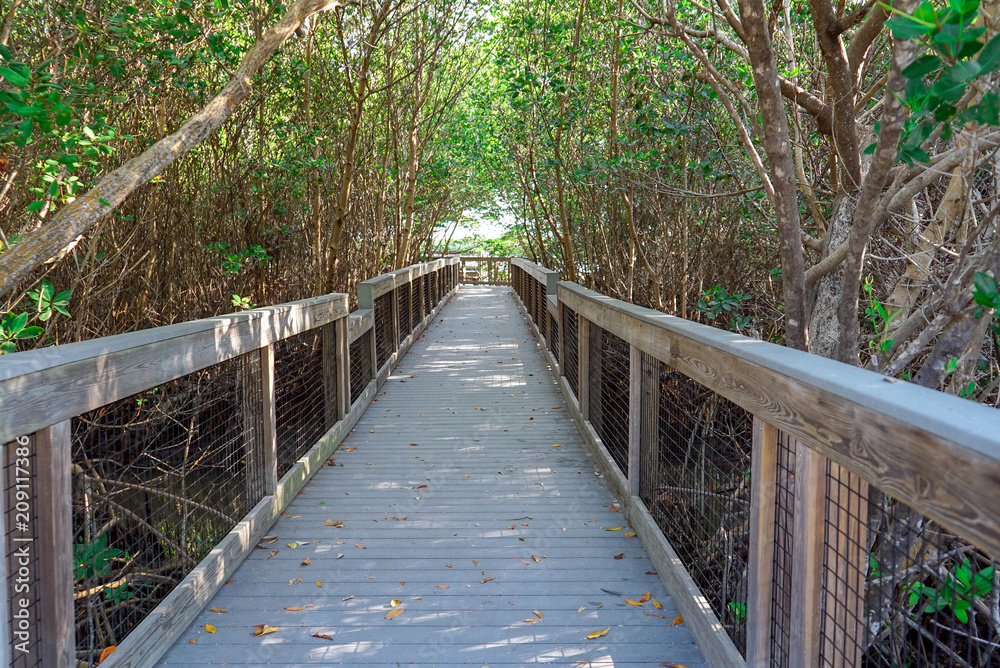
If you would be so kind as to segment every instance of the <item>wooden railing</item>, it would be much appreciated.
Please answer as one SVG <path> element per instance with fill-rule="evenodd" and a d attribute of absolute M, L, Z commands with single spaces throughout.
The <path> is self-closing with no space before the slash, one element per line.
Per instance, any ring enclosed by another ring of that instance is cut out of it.
<path fill-rule="evenodd" d="M 6 581 L 9 605 L 0 607 L 0 665 L 53 668 L 95 665 L 112 644 L 118 648 L 102 662 L 103 666 L 152 666 L 247 555 L 311 475 L 323 465 L 366 408 L 392 368 L 457 288 L 459 259 L 447 258 L 410 267 L 358 284 L 359 310 L 349 314 L 347 295 L 336 294 L 219 317 L 0 357 L 0 443 L 4 443 L 4 492 L 0 499 L 0 534 L 4 539 L 4 558 L 0 560 L 0 581 Z"/>
<path fill-rule="evenodd" d="M 461 256 L 461 262 L 460 275 L 460 282 L 465 284 L 482 285 L 510 285 L 511 257 L 506 257 Z"/>
<path fill-rule="evenodd" d="M 994 409 L 844 364 L 638 307 L 559 280 L 557 273 L 516 258 L 512 262 L 512 282 L 580 427 L 711 666 L 997 665 L 1000 528 L 1000 414 Z"/>

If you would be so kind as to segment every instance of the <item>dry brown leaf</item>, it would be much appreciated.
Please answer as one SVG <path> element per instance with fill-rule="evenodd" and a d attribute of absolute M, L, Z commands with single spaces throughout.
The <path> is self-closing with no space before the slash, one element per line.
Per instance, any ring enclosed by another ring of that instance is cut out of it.
<path fill-rule="evenodd" d="M 688 667 L 683 664 L 671 663 L 667 662 L 663 662 L 659 665 L 662 667 L 673 668 L 686 668 Z"/>
<path fill-rule="evenodd" d="M 623 553 L 618 554 L 613 557 L 615 559 L 623 559 L 625 555 L 624 551 Z"/>
<path fill-rule="evenodd" d="M 651 613 L 646 613 L 646 616 L 648 616 L 660 618 L 665 619 L 665 617 L 666 616 L 657 614 Z"/>
<path fill-rule="evenodd" d="M 429 486 L 426 484 L 422 484 L 417 487 L 417 489 L 427 488 Z"/>
<path fill-rule="evenodd" d="M 99 663 L 103 662 L 108 656 L 117 650 L 117 645 L 112 645 L 105 648 L 101 653 L 99 657 L 98 662 Z"/>
<path fill-rule="evenodd" d="M 231 579 L 229 580 L 227 580 L 225 584 L 231 584 L 235 582 L 235 580 Z"/>
<path fill-rule="evenodd" d="M 345 452 L 349 452 L 357 449 L 357 446 L 351 446 L 353 447 L 348 447 L 344 449 Z"/>
<path fill-rule="evenodd" d="M 311 559 L 309 558 L 307 558 L 301 562 L 302 567 L 303 566 L 307 566 L 311 564 Z"/>
<path fill-rule="evenodd" d="M 274 556 L 278 553 L 278 550 L 275 550 L 271 551 L 269 557 L 266 559 L 268 560 Z"/>
<path fill-rule="evenodd" d="M 254 626 L 253 636 L 260 636 L 273 633 L 277 631 L 279 627 L 274 627 L 263 624 Z"/>
<path fill-rule="evenodd" d="M 285 606 L 284 609 L 288 611 L 299 611 L 315 607 L 311 605 L 306 606 Z"/>
<path fill-rule="evenodd" d="M 591 633 L 586 636 L 587 639 L 594 639 L 602 637 L 607 635 L 610 629 L 610 627 L 599 631 L 595 631 Z"/>
<path fill-rule="evenodd" d="M 210 607 L 210 611 L 218 613 L 224 613 L 229 612 L 228 609 L 223 609 L 214 607 Z"/>
<path fill-rule="evenodd" d="M 326 526 L 332 527 L 343 528 L 344 526 L 343 522 L 342 521 L 338 521 L 334 522 L 334 521 L 328 519 L 327 521 L 326 519 Z"/>
<path fill-rule="evenodd" d="M 678 615 L 672 622 L 671 625 L 674 626 L 681 624 L 684 621 L 682 616 Z"/>
<path fill-rule="evenodd" d="M 450 587 L 450 585 L 436 585 L 437 588 L 442 589 L 446 589 Z"/>
<path fill-rule="evenodd" d="M 653 599 L 652 604 L 656 609 L 663 609 L 663 605 L 659 602 Z"/>
<path fill-rule="evenodd" d="M 626 537 L 636 537 L 637 535 L 637 533 L 633 531 L 625 534 L 623 535 Z"/>
<path fill-rule="evenodd" d="M 366 547 L 358 543 L 355 543 L 356 547 L 360 549 L 366 549 Z"/>
<path fill-rule="evenodd" d="M 584 606 L 580 606 L 577 611 L 578 613 L 583 611 L 587 608 Z"/>
<path fill-rule="evenodd" d="M 531 555 L 532 559 L 537 563 L 538 563 L 542 560 L 540 558 L 534 555 Z"/>
<path fill-rule="evenodd" d="M 643 606 L 643 603 L 638 601 L 633 600 L 626 598 L 625 601 L 627 603 L 634 606 Z"/>
<path fill-rule="evenodd" d="M 544 615 L 537 610 L 532 610 L 539 619 L 544 619 Z"/>
<path fill-rule="evenodd" d="M 555 406 L 550 410 L 558 410 L 562 408 L 561 406 Z"/>
<path fill-rule="evenodd" d="M 196 644 L 196 640 L 194 639 L 189 639 L 188 643 L 189 642 L 191 644 Z"/>
<path fill-rule="evenodd" d="M 483 583 L 494 580 L 494 578 L 492 577 L 487 577 L 483 579 L 479 582 Z"/>
<path fill-rule="evenodd" d="M 609 509 L 614 512 L 620 512 L 620 509 L 614 506 L 610 506 Z"/>
<path fill-rule="evenodd" d="M 472 561 L 474 565 L 478 565 L 478 563 L 476 559 L 473 559 Z"/>
<path fill-rule="evenodd" d="M 451 564 L 445 564 L 447 568 L 451 568 L 454 566 Z"/>
<path fill-rule="evenodd" d="M 396 607 L 391 610 L 385 615 L 385 619 L 392 619 L 397 617 L 401 615 L 406 610 L 401 607 Z"/>
<path fill-rule="evenodd" d="M 651 592 L 646 592 L 639 600 L 639 601 L 644 603 L 650 600 L 651 596 Z"/>
<path fill-rule="evenodd" d="M 325 639 L 333 641 L 332 637 L 326 634 L 319 633 L 315 633 L 310 637 L 313 637 Z"/>
<path fill-rule="evenodd" d="M 314 583 L 316 587 L 321 587 L 323 586 L 322 582 L 318 581 Z"/>
<path fill-rule="evenodd" d="M 207 624 L 203 627 L 205 631 L 212 634 L 216 633 L 216 629 L 215 625 Z"/>
<path fill-rule="evenodd" d="M 523 621 L 530 623 L 541 621 L 541 618 L 527 618 Z"/>

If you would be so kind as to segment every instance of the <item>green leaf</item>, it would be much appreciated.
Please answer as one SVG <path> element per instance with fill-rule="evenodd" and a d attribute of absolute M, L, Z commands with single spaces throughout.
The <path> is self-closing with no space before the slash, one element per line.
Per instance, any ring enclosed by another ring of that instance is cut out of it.
<path fill-rule="evenodd" d="M 905 77 L 909 79 L 920 79 L 938 69 L 941 64 L 941 57 L 926 54 L 917 58 L 900 73 Z"/>
<path fill-rule="evenodd" d="M 966 82 L 977 77 L 981 71 L 981 67 L 977 61 L 962 61 L 955 64 L 951 69 L 950 74 L 955 81 L 959 81 Z"/>
<path fill-rule="evenodd" d="M 11 84 L 17 87 L 23 88 L 30 84 L 30 80 L 26 77 L 9 68 L 3 67 L 5 68 L 0 68 L 0 75 Z"/>
<path fill-rule="evenodd" d="M 8 329 L 11 334 L 15 335 L 25 327 L 28 319 L 28 313 L 24 312 L 14 317 L 8 324 Z"/>
<path fill-rule="evenodd" d="M 34 338 L 40 335 L 44 331 L 42 327 L 36 326 L 32 326 L 22 329 L 16 336 L 17 339 L 25 339 Z"/>
<path fill-rule="evenodd" d="M 981 73 L 986 74 L 995 71 L 1000 65 L 1000 34 L 990 40 L 983 48 L 978 57 L 977 61 L 981 68 Z"/>
<path fill-rule="evenodd" d="M 885 22 L 885 24 L 891 31 L 894 37 L 898 39 L 915 39 L 929 34 L 935 29 L 935 25 L 929 25 L 916 21 L 913 17 L 907 16 L 897 16 Z"/>

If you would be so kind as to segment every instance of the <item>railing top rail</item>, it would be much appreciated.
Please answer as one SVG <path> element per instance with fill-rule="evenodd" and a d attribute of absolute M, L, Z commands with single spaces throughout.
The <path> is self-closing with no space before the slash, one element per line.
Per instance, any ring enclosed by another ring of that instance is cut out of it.
<path fill-rule="evenodd" d="M 1000 506 L 1000 412 L 963 399 L 818 356 L 700 324 L 617 300 L 566 281 L 559 283 L 559 299 L 582 316 L 659 359 L 795 437 L 965 537 L 992 554 L 1000 556 L 1000 525 L 994 513 Z"/>
<path fill-rule="evenodd" d="M 346 316 L 348 312 L 347 294 L 331 294 L 323 296 L 231 314 L 19 353 L 4 357 L 0 365 L 0 443 L 58 422 L 296 334 Z"/>
<path fill-rule="evenodd" d="M 374 327 L 374 310 L 365 308 L 367 309 L 359 309 L 352 312 L 349 317 L 348 324 L 348 342 L 352 343 L 366 332 Z"/>
<path fill-rule="evenodd" d="M 559 272 L 552 270 L 531 262 L 523 258 L 514 257 L 511 261 L 513 265 L 522 269 L 547 286 L 547 291 L 554 294 L 556 285 L 559 281 Z"/>
<path fill-rule="evenodd" d="M 510 261 L 515 258 L 507 256 L 459 256 L 460 260 L 464 262 L 466 261 L 483 262 L 495 262 Z"/>
<path fill-rule="evenodd" d="M 421 276 L 438 270 L 447 266 L 458 264 L 460 260 L 456 255 L 413 265 L 369 279 L 358 283 L 359 300 L 363 302 L 363 307 L 371 307 L 366 302 L 367 298 L 373 300 Z"/>

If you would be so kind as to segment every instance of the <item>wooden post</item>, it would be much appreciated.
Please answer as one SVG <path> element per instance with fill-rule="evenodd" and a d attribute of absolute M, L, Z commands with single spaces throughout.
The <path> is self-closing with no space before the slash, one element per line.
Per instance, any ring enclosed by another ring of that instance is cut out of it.
<path fill-rule="evenodd" d="M 747 613 L 748 632 L 747 647 L 747 668 L 772 666 L 771 647 L 772 595 L 773 581 L 778 429 L 754 415 L 753 420 L 753 438 L 751 455 L 750 538 L 748 566 L 748 590 Z"/>
<path fill-rule="evenodd" d="M 349 344 L 348 340 L 349 336 L 348 330 L 349 320 L 348 316 L 335 320 L 337 367 L 337 375 L 338 419 L 344 419 L 350 410 L 351 402 Z"/>
<path fill-rule="evenodd" d="M 651 499 L 660 477 L 660 436 L 659 432 L 660 400 L 661 386 L 659 360 L 652 359 L 653 363 L 641 367 L 641 400 L 647 408 L 642 412 L 640 431 L 640 459 L 639 496 L 644 499 Z"/>
<path fill-rule="evenodd" d="M 590 367 L 589 362 L 590 334 L 590 323 L 577 312 L 577 335 L 578 351 L 577 355 L 578 371 L 578 399 L 580 412 L 585 421 L 590 419 L 589 408 Z"/>
<path fill-rule="evenodd" d="M 415 282 L 418 288 L 420 304 L 420 315 L 419 322 L 423 324 L 424 315 L 427 311 L 425 303 L 425 293 L 424 286 L 425 278 L 422 274 Z"/>
<path fill-rule="evenodd" d="M 37 471 L 37 492 L 38 544 L 28 548 L 37 550 L 39 569 L 38 577 L 41 608 L 41 624 L 37 632 L 41 640 L 42 666 L 58 668 L 73 668 L 76 664 L 73 589 L 72 469 L 70 421 L 67 420 L 34 433 Z"/>
<path fill-rule="evenodd" d="M 322 346 L 321 351 L 324 397 L 325 429 L 330 430 L 339 419 L 339 404 L 337 394 L 338 385 L 335 323 L 329 323 L 321 327 Z"/>
<path fill-rule="evenodd" d="M 640 469 L 642 398 L 642 352 L 635 346 L 630 344 L 629 373 L 629 416 L 628 421 L 629 441 L 627 480 L 630 493 L 635 496 L 640 494 Z"/>
<path fill-rule="evenodd" d="M 262 449 L 264 484 L 264 495 L 273 495 L 277 487 L 277 449 L 276 426 L 275 386 L 274 351 L 273 344 L 260 348 L 262 413 L 263 417 Z"/>
<path fill-rule="evenodd" d="M 820 610 L 823 570 L 823 536 L 826 491 L 826 459 L 803 444 L 795 442 L 795 502 L 793 523 L 791 625 L 789 637 L 790 647 L 789 665 L 806 667 L 817 665 L 820 640 Z"/>
<path fill-rule="evenodd" d="M 565 328 L 564 307 L 561 301 L 557 301 L 557 315 L 559 319 L 559 374 L 565 377 L 566 356 L 565 343 L 566 339 L 565 334 Z"/>
<path fill-rule="evenodd" d="M 400 315 L 398 305 L 399 288 L 395 288 L 390 292 L 391 308 L 391 320 L 392 320 L 390 333 L 394 351 L 399 351 L 399 321 Z"/>

